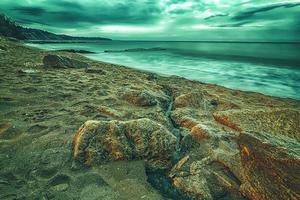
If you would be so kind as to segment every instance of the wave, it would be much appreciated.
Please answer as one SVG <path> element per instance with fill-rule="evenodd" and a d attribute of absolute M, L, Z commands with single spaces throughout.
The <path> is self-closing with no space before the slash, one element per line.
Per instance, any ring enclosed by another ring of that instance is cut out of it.
<path fill-rule="evenodd" d="M 153 51 L 165 51 L 168 49 L 159 47 L 155 47 L 153 48 L 134 48 L 130 49 L 118 50 L 104 50 L 105 53 L 114 53 L 129 52 L 138 52 Z"/>

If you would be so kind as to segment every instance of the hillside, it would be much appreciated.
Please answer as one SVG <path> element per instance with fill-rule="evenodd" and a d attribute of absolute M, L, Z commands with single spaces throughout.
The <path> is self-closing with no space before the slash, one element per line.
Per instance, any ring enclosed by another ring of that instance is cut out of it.
<path fill-rule="evenodd" d="M 37 29 L 26 28 L 19 25 L 3 14 L 0 14 L 0 36 L 11 37 L 22 40 L 111 40 L 111 39 L 99 37 L 76 37 L 65 35 L 60 35 L 41 30 Z"/>

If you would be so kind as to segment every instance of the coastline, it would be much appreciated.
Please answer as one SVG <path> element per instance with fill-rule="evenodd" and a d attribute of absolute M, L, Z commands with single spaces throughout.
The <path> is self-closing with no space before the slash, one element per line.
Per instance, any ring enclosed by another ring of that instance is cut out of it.
<path fill-rule="evenodd" d="M 145 195 L 149 199 L 174 199 L 179 196 L 183 199 L 215 199 L 219 198 L 250 199 L 264 195 L 264 199 L 287 198 L 297 195 L 297 189 L 289 187 L 289 184 L 300 185 L 299 180 L 292 175 L 299 165 L 299 149 L 300 111 L 300 101 L 268 96 L 253 92 L 245 92 L 177 77 L 164 77 L 153 73 L 89 59 L 81 55 L 65 52 L 44 51 L 0 38 L 1 69 L 0 104 L 1 108 L 0 123 L 0 175 L 3 199 L 12 197 L 29 199 L 42 198 L 71 199 L 77 197 L 88 200 L 92 192 L 96 199 L 105 196 L 111 199 L 139 199 Z M 62 69 L 46 68 L 43 63 L 43 58 L 49 54 L 55 54 L 88 63 L 90 70 L 82 69 Z M 92 141 L 87 130 L 93 130 L 94 138 L 106 126 L 110 127 L 105 133 L 106 138 L 99 138 L 99 143 Z M 282 182 L 272 184 L 273 175 L 286 178 Z M 285 167 L 279 164 L 281 159 L 288 160 Z M 274 153 L 273 162 L 267 158 Z M 103 150 L 106 156 L 99 160 Z M 155 131 L 149 133 L 143 127 Z M 120 130 L 116 136 L 112 130 Z M 267 172 L 262 175 L 260 171 Z"/>
<path fill-rule="evenodd" d="M 246 91 L 258 92 L 266 95 L 299 99 L 300 88 L 298 85 L 298 81 L 300 74 L 299 68 L 297 68 L 297 62 L 292 60 L 281 62 L 277 59 L 271 59 L 268 63 L 268 59 L 248 58 L 233 57 L 202 54 L 193 54 L 193 52 L 189 52 L 178 50 L 171 50 L 163 48 L 153 48 L 147 44 L 141 44 L 140 48 L 133 48 L 132 43 L 119 44 L 114 42 L 101 45 L 92 43 L 83 45 L 81 44 L 66 45 L 62 44 L 52 45 L 28 45 L 47 50 L 61 50 L 71 48 L 76 52 L 84 51 L 95 52 L 92 54 L 81 54 L 87 57 L 98 61 L 124 65 L 136 69 L 145 69 L 151 72 L 163 74 L 169 76 L 175 75 L 184 77 L 190 80 L 197 80 L 202 82 L 224 86 L 228 88 Z M 287 62 L 292 63 L 295 67 L 283 64 Z M 163 42 L 162 44 L 152 44 L 152 46 L 164 46 Z M 118 50 L 118 45 L 123 45 L 123 50 Z M 116 49 L 114 50 L 105 50 L 107 49 Z"/>

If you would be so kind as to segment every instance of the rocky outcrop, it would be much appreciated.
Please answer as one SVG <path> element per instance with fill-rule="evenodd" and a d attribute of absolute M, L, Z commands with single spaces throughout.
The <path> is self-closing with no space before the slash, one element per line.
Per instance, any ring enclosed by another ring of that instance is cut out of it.
<path fill-rule="evenodd" d="M 233 110 L 218 112 L 214 113 L 213 115 L 216 121 L 234 130 L 239 131 L 248 131 L 265 132 L 270 133 L 274 135 L 285 135 L 296 140 L 300 140 L 300 136 L 299 132 L 300 128 L 300 114 L 299 110 L 285 109 L 280 109 L 276 108 L 274 109 L 263 109 L 251 110 L 249 109 Z"/>
<path fill-rule="evenodd" d="M 83 125 L 81 127 L 76 134 L 73 141 L 74 147 L 74 159 L 89 165 L 102 163 L 106 161 L 127 160 L 143 159 L 150 165 L 155 168 L 165 168 L 169 167 L 171 163 L 171 159 L 176 147 L 176 137 L 161 125 L 148 119 L 137 119 L 139 120 L 125 121 L 111 121 L 107 122 L 103 121 L 88 121 Z"/>
<path fill-rule="evenodd" d="M 241 152 L 243 182 L 240 189 L 243 194 L 254 200 L 263 200 L 286 199 L 295 200 L 300 198 L 300 143 L 283 136 L 279 137 L 272 136 L 268 134 L 251 132 L 252 133 L 245 133 L 241 134 L 238 140 Z"/>
<path fill-rule="evenodd" d="M 25 28 L 17 24 L 9 18 L 6 16 L 0 13 L 0 36 L 10 37 L 15 38 L 22 40 L 74 40 L 110 40 L 112 39 L 97 37 L 74 37 L 66 35 L 60 35 L 41 30 L 37 29 Z"/>
<path fill-rule="evenodd" d="M 239 189 L 240 182 L 224 164 L 218 161 L 211 157 L 207 157 L 200 159 L 196 159 L 191 156 L 184 156 L 173 168 L 169 174 L 174 186 L 195 199 L 205 200 L 212 199 L 244 199 L 244 197 L 240 194 Z"/>
<path fill-rule="evenodd" d="M 87 68 L 89 65 L 87 63 L 73 59 L 61 56 L 55 55 L 49 55 L 51 54 L 44 56 L 43 61 L 44 67 L 51 68 Z"/>
<path fill-rule="evenodd" d="M 182 140 L 185 150 L 185 155 L 172 169 L 169 173 L 169 177 L 170 177 L 174 186 L 195 199 L 244 199 L 243 195 L 239 192 L 240 182 L 240 173 L 241 165 L 238 147 L 232 136 L 225 132 L 221 132 L 203 124 L 198 124 L 192 128 L 189 141 L 187 139 L 189 135 L 188 135 Z"/>

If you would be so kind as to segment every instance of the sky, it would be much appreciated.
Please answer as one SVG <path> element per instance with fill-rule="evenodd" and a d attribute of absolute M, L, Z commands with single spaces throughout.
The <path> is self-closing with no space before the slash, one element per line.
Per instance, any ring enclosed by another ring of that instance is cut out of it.
<path fill-rule="evenodd" d="M 27 27 L 33 28 L 37 28 L 56 33 L 78 36 L 93 36 L 106 37 L 118 40 L 189 40 L 193 41 L 206 40 L 224 40 L 263 41 L 276 41 L 295 40 L 300 41 L 300 0 L 185 0 L 77 0 L 0 0 L 0 12 L 5 14 L 20 24 Z"/>

